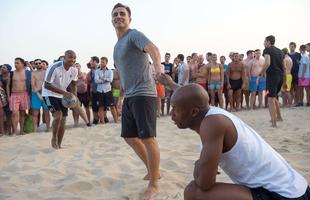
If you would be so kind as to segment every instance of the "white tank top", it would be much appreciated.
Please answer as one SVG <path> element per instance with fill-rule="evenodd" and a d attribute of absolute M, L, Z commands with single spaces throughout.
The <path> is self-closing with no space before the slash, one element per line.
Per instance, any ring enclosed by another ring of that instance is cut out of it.
<path fill-rule="evenodd" d="M 231 179 L 234 183 L 246 186 L 252 188 L 262 187 L 268 190 L 276 193 L 287 198 L 296 198 L 302 196 L 306 191 L 308 184 L 304 177 L 303 177 L 291 167 L 283 157 L 279 154 L 268 144 L 263 140 L 259 134 L 237 117 L 222 109 L 211 106 L 205 117 L 212 115 L 224 115 L 232 121 L 237 131 L 237 140 L 235 145 L 227 152 L 222 155 L 219 165 Z"/>

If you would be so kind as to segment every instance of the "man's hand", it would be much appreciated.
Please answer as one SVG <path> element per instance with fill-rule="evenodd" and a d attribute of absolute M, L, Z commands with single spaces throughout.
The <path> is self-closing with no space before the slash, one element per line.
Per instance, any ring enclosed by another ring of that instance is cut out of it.
<path fill-rule="evenodd" d="M 73 96 L 72 97 L 73 94 L 69 92 L 66 92 L 63 96 L 69 100 L 71 100 Z"/>
<path fill-rule="evenodd" d="M 160 82 L 162 84 L 166 86 L 169 86 L 173 81 L 171 77 L 170 76 L 163 73 L 157 73 L 156 76 L 156 80 Z"/>

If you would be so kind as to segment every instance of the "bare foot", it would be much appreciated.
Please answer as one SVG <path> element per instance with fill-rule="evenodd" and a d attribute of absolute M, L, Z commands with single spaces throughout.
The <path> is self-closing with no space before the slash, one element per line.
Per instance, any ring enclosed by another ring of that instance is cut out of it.
<path fill-rule="evenodd" d="M 159 192 L 159 188 L 158 186 L 150 185 L 148 187 L 142 196 L 140 200 L 152 200 Z"/>
<path fill-rule="evenodd" d="M 145 180 L 150 180 L 149 174 L 145 175 L 146 176 L 142 179 Z M 159 175 L 158 179 L 161 179 L 161 175 Z"/>
<path fill-rule="evenodd" d="M 55 138 L 52 138 L 51 141 L 51 145 L 54 149 L 58 149 L 59 148 L 57 144 L 57 142 Z"/>

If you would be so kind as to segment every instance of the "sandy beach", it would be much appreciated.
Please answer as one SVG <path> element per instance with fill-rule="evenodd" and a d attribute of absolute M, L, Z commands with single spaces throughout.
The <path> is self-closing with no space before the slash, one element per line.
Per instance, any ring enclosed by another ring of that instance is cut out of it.
<path fill-rule="evenodd" d="M 55 150 L 50 147 L 51 133 L 42 132 L 19 136 L 10 137 L 6 136 L 0 138 L 0 200 L 37 199 L 55 200 L 64 199 L 68 200 L 91 199 L 114 200 L 136 200 L 148 184 L 143 179 L 146 173 L 144 165 L 125 142 L 120 137 L 120 124 L 111 123 L 103 125 L 99 125 L 88 128 L 84 127 L 72 128 L 73 121 L 70 114 L 67 123 L 68 128 L 65 134 L 62 150 Z M 243 111 L 235 114 L 251 126 L 299 172 L 310 182 L 310 107 L 282 109 L 284 122 L 279 122 L 277 130 L 270 126 L 268 109 L 253 111 Z M 198 135 L 189 129 L 181 130 L 176 127 L 169 117 L 165 116 L 158 119 L 157 128 L 158 139 L 161 150 L 161 191 L 156 200 L 183 200 L 183 191 L 187 183 L 192 180 L 193 165 L 199 156 L 200 142 Z M 218 181 L 230 182 L 229 178 L 219 169 Z"/>

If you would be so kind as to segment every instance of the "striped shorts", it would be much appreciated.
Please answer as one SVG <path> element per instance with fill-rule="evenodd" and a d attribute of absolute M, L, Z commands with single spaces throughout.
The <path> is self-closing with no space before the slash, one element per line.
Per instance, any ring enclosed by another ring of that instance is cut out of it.
<path fill-rule="evenodd" d="M 30 109 L 30 99 L 27 93 L 28 92 L 15 92 L 17 93 L 12 93 L 9 100 L 9 105 L 10 109 L 12 112 L 22 110 L 26 110 Z"/>

